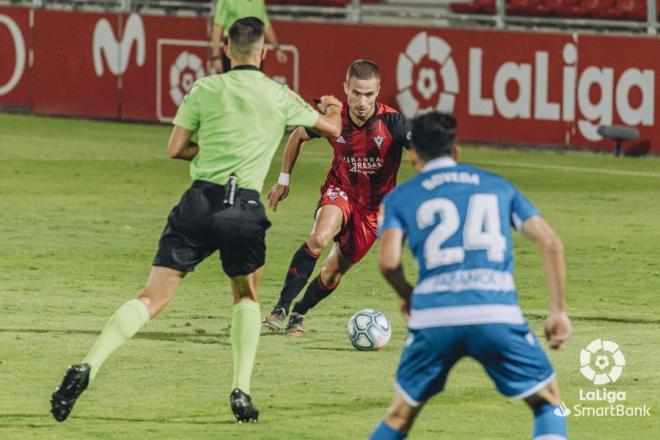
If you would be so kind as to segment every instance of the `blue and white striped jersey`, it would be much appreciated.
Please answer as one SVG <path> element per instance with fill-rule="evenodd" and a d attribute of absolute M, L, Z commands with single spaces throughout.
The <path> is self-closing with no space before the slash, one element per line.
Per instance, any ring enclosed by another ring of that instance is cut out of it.
<path fill-rule="evenodd" d="M 514 267 L 511 231 L 512 227 L 519 228 L 524 221 L 540 212 L 511 183 L 499 176 L 469 165 L 458 164 L 450 158 L 444 157 L 430 161 L 418 175 L 397 187 L 383 201 L 384 208 L 379 233 L 386 229 L 395 228 L 403 230 L 419 268 L 419 277 L 411 302 L 410 328 L 424 328 L 441 326 L 489 323 L 504 323 L 519 324 L 525 322 L 517 300 L 517 292 L 513 277 Z"/>

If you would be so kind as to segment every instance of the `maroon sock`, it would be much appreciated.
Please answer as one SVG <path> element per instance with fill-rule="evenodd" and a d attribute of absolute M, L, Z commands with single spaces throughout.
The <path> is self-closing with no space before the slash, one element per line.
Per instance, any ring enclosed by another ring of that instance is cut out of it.
<path fill-rule="evenodd" d="M 304 242 L 303 244 L 294 255 L 291 261 L 289 269 L 287 273 L 277 306 L 285 308 L 288 314 L 291 303 L 307 283 L 309 278 L 313 272 L 315 266 L 319 256 L 312 253 Z"/>
<path fill-rule="evenodd" d="M 322 300 L 328 296 L 337 288 L 338 284 L 331 286 L 324 286 L 319 275 L 309 284 L 301 301 L 298 302 L 294 305 L 293 312 L 303 315 L 305 314 Z"/>

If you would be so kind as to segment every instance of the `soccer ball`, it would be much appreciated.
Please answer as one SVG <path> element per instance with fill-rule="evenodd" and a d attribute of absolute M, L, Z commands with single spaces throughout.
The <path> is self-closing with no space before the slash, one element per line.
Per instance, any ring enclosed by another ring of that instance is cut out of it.
<path fill-rule="evenodd" d="M 362 351 L 374 351 L 379 350 L 386 346 L 390 339 L 392 330 L 390 321 L 383 313 L 372 309 L 364 309 L 354 314 L 350 319 L 348 323 L 348 338 L 355 349 Z"/>

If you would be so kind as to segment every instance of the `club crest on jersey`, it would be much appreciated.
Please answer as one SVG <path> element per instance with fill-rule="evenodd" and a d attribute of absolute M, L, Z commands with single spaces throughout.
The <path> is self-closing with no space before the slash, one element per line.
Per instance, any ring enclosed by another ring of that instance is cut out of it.
<path fill-rule="evenodd" d="M 348 201 L 348 197 L 346 193 L 342 190 L 336 187 L 332 186 L 328 188 L 326 192 L 326 196 L 332 201 L 336 200 L 339 197 L 341 197 L 347 201 Z"/>
<path fill-rule="evenodd" d="M 377 147 L 380 149 L 383 143 L 384 139 L 384 137 L 379 135 L 373 138 L 375 142 Z"/>
<path fill-rule="evenodd" d="M 344 136 L 339 136 L 337 139 L 337 143 L 345 144 L 346 142 L 343 137 Z"/>

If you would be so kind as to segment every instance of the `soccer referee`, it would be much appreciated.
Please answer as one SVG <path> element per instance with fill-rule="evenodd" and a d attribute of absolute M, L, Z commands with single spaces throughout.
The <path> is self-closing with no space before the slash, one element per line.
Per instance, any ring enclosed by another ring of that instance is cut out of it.
<path fill-rule="evenodd" d="M 220 42 L 223 38 L 225 42 L 228 35 L 228 31 L 236 20 L 244 17 L 251 16 L 260 18 L 265 24 L 265 28 L 264 32 L 266 41 L 272 45 L 275 51 L 275 55 L 278 62 L 283 63 L 287 61 L 287 57 L 284 51 L 280 50 L 275 32 L 268 18 L 265 5 L 264 0 L 217 0 L 215 14 L 213 20 L 213 26 L 211 40 L 211 62 L 209 68 L 213 68 L 216 73 L 220 73 L 228 71 L 231 67 L 229 58 L 225 54 L 220 47 Z"/>
<path fill-rule="evenodd" d="M 257 290 L 265 258 L 265 231 L 270 225 L 259 197 L 270 163 L 287 126 L 310 126 L 328 138 L 340 136 L 342 103 L 332 96 L 323 97 L 319 106 L 322 116 L 285 85 L 280 85 L 263 74 L 258 68 L 266 53 L 264 46 L 264 23 L 254 16 L 236 20 L 230 30 L 227 50 L 233 69 L 221 75 L 213 75 L 197 81 L 179 108 L 168 144 L 168 155 L 172 158 L 191 161 L 190 174 L 194 182 L 168 216 L 146 286 L 136 299 L 126 302 L 112 315 L 88 354 L 80 364 L 70 366 L 51 398 L 51 412 L 56 420 L 63 421 L 68 417 L 76 400 L 94 379 L 104 361 L 168 304 L 184 276 L 215 251 L 219 250 L 223 269 L 229 278 L 234 301 L 231 337 L 234 368 L 230 406 L 238 422 L 256 421 L 259 414 L 250 399 L 250 380 L 257 348 L 261 321 Z M 199 145 L 191 141 L 192 134 L 197 132 Z"/>

